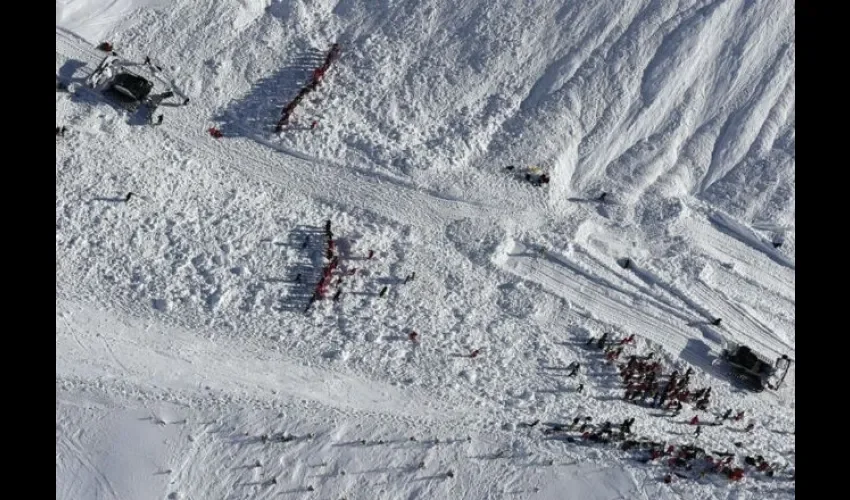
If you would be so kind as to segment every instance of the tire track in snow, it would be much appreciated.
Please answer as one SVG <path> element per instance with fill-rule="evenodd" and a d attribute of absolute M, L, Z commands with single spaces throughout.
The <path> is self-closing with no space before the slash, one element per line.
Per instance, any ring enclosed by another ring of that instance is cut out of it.
<path fill-rule="evenodd" d="M 699 280 L 693 284 L 692 291 L 703 302 L 709 304 L 713 311 L 716 311 L 723 320 L 722 328 L 733 334 L 734 339 L 742 343 L 753 344 L 752 347 L 758 351 L 767 349 L 775 359 L 783 354 L 789 354 L 793 359 L 795 351 L 794 347 L 776 338 L 771 329 L 762 323 L 731 301 L 726 300 L 725 296 L 718 296 L 717 292 L 709 288 Z M 760 332 L 757 335 L 751 332 Z"/>
<path fill-rule="evenodd" d="M 694 219 L 686 219 L 676 230 L 680 235 L 685 237 L 699 248 L 703 249 L 709 257 L 721 263 L 727 263 L 732 262 L 734 271 L 746 279 L 754 279 L 746 276 L 758 277 L 756 281 L 769 286 L 776 293 L 793 302 L 795 286 L 795 270 L 780 266 L 763 254 L 756 254 L 739 240 L 719 231 L 702 221 Z"/>
<path fill-rule="evenodd" d="M 497 265 L 518 276 L 538 283 L 559 296 L 581 307 L 596 319 L 617 325 L 622 325 L 626 329 L 642 336 L 668 350 L 675 355 L 679 355 L 686 350 L 690 338 L 681 331 L 686 327 L 672 324 L 662 318 L 670 315 L 653 304 L 645 302 L 642 298 L 615 288 L 611 294 L 606 290 L 604 284 L 581 272 L 572 273 L 562 265 L 557 265 L 548 259 L 537 259 L 516 255 L 529 249 L 517 242 L 513 242 L 508 247 L 504 256 L 498 256 L 494 259 Z M 647 309 L 653 310 L 654 314 L 646 313 Z"/>

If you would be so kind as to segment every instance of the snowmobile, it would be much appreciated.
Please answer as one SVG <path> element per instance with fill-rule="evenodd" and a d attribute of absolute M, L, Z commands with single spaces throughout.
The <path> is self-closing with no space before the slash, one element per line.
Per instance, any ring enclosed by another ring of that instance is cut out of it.
<path fill-rule="evenodd" d="M 145 63 L 135 63 L 121 58 L 114 51 L 105 57 L 86 81 L 87 85 L 104 96 L 112 103 L 118 107 L 134 114 L 141 111 L 150 123 L 154 123 L 154 116 L 157 109 L 160 105 L 179 106 L 188 105 L 189 99 L 172 84 L 161 76 L 162 68 L 153 64 L 147 59 Z M 176 96 L 178 97 L 177 102 L 164 102 Z"/>
<path fill-rule="evenodd" d="M 728 341 L 726 348 L 721 352 L 721 357 L 731 368 L 735 379 L 745 387 L 756 392 L 760 392 L 767 388 L 775 390 L 781 386 L 790 367 L 790 359 L 785 355 L 772 362 L 767 358 L 753 351 L 750 347 Z"/>

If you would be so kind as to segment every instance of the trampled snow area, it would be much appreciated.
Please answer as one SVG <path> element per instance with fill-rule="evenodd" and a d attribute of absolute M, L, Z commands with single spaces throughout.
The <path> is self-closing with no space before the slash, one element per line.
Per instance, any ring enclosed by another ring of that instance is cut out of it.
<path fill-rule="evenodd" d="M 727 342 L 743 343 L 770 360 L 795 353 L 795 21 L 792 1 L 631 1 L 626 2 L 374 0 L 56 0 L 56 77 L 73 91 L 56 93 L 57 126 L 67 125 L 56 152 L 56 498 L 169 499 L 315 498 L 330 499 L 790 498 L 795 496 L 795 363 L 780 389 L 750 392 L 735 383 L 720 355 Z M 164 124 L 149 127 L 84 85 L 105 54 L 94 46 L 109 40 L 121 56 L 141 62 L 147 54 L 162 68 L 160 76 L 189 94 L 189 106 L 160 108 Z M 680 414 L 626 399 L 618 365 L 585 341 L 607 332 L 613 341 L 635 334 L 618 361 L 652 353 L 666 375 L 691 368 L 690 389 L 712 387 L 707 411 L 686 402 Z M 735 482 L 698 460 L 687 469 L 638 449 L 586 439 L 579 430 L 542 432 L 588 415 L 596 427 L 633 417 L 632 437 L 676 447 L 694 443 L 716 458 L 728 451 L 746 476 Z M 335 41 L 343 48 L 321 85 L 300 102 L 283 133 L 273 132 L 282 109 L 305 86 Z M 325 224 L 330 219 L 339 262 L 326 298 L 309 305 L 327 263 Z M 534 186 L 516 172 L 535 165 L 552 175 L 547 186 Z M 772 466 L 772 476 L 744 461 L 760 455 Z M 721 420 L 727 408 L 746 414 L 741 420 Z M 215 140 L 206 130 L 214 125 L 225 135 Z M 567 376 L 572 362 L 581 363 L 576 377 Z"/>

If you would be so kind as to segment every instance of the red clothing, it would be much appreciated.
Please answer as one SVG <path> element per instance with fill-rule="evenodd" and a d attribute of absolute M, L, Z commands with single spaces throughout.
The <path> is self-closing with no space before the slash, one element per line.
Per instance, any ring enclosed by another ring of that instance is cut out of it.
<path fill-rule="evenodd" d="M 698 416 L 695 416 L 691 419 L 690 424 L 691 425 L 699 425 L 699 420 Z"/>

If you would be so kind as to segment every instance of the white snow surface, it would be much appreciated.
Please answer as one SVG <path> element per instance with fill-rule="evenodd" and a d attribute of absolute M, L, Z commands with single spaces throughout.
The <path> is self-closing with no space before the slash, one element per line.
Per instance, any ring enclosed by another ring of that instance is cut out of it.
<path fill-rule="evenodd" d="M 152 57 L 191 98 L 190 106 L 164 109 L 163 126 L 141 126 L 85 88 L 56 93 L 56 124 L 70 127 L 56 149 L 56 499 L 426 498 L 430 499 L 794 498 L 795 363 L 781 390 L 751 393 L 734 386 L 718 357 L 726 341 L 744 343 L 770 359 L 795 352 L 795 14 L 793 2 L 764 0 L 591 2 L 490 0 L 173 0 L 56 0 L 57 77 L 82 83 L 104 56 L 93 47 L 106 39 L 126 58 Z M 687 444 L 763 457 L 783 467 L 773 478 L 751 470 L 740 483 L 715 475 L 660 481 L 669 470 L 664 460 L 644 464 L 612 445 L 565 442 L 539 432 L 546 422 L 568 422 L 578 415 L 616 423 L 633 416 L 635 434 L 670 444 Z M 584 347 L 586 338 L 604 333 L 638 338 L 625 354 L 654 352 L 667 368 L 695 369 L 691 386 L 713 388 L 708 412 L 686 407 L 676 419 L 625 401 L 615 368 Z M 323 265 L 323 225 L 331 219 L 343 271 L 358 269 L 342 280 L 340 301 L 324 300 L 303 312 Z M 333 42 L 342 44 L 342 57 L 329 69 L 325 82 L 296 109 L 293 124 L 278 136 L 272 130 L 283 106 L 296 95 Z M 726 409 L 746 410 L 748 420 L 706 427 L 698 438 L 684 422 L 695 415 L 708 422 Z M 551 185 L 534 188 L 503 168 L 537 166 L 551 173 Z M 563 369 L 575 360 L 583 364 L 578 378 L 567 378 Z M 291 442 L 262 441 L 282 433 L 297 437 Z M 225 132 L 219 141 L 206 134 L 211 125 Z"/>

